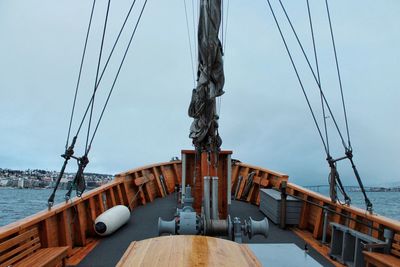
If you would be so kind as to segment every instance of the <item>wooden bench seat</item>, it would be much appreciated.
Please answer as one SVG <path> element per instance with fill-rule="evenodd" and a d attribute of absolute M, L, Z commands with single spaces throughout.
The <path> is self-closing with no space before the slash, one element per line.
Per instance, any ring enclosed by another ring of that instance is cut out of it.
<path fill-rule="evenodd" d="M 15 266 L 44 266 L 48 267 L 55 266 L 65 266 L 65 261 L 67 254 L 68 247 L 61 247 L 41 248 L 41 244 L 38 229 L 34 228 L 10 238 L 0 241 L 0 267 Z"/>
<path fill-rule="evenodd" d="M 65 258 L 67 257 L 67 253 L 68 247 L 55 247 L 51 248 L 46 248 L 37 250 L 35 253 L 19 262 L 12 266 L 19 267 L 25 267 L 37 266 L 50 267 L 60 265 L 65 266 Z"/>
<path fill-rule="evenodd" d="M 380 253 L 374 252 L 363 251 L 364 257 L 366 264 L 367 267 L 373 267 L 371 266 L 382 267 L 399 267 L 400 265 L 400 258 L 397 258 L 394 256 L 387 254 Z"/>

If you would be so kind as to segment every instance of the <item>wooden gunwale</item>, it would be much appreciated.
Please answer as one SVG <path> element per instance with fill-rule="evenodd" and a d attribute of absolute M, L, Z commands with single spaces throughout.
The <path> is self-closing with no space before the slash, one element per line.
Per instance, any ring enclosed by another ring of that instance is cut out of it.
<path fill-rule="evenodd" d="M 341 209 L 356 215 L 376 223 L 384 225 L 393 230 L 400 233 L 400 222 L 380 215 L 375 214 L 371 214 L 365 210 L 352 206 L 341 205 L 336 203 L 331 202 L 330 198 L 317 193 L 292 183 L 288 183 L 288 189 L 293 190 L 290 195 L 296 195 L 296 193 L 301 193 L 313 198 L 319 201 L 321 201 L 325 204 L 334 207 L 340 207 Z"/>
<path fill-rule="evenodd" d="M 75 197 L 71 199 L 68 203 L 61 203 L 56 205 L 50 210 L 44 210 L 33 215 L 27 217 L 5 226 L 0 227 L 0 239 L 7 235 L 20 231 L 47 219 L 58 214 L 83 202 L 93 197 L 98 194 L 107 190 L 119 184 L 123 183 L 123 181 L 113 181 L 83 194 L 82 197 Z"/>
<path fill-rule="evenodd" d="M 295 195 L 290 195 L 301 201 L 305 202 L 305 204 L 309 204 L 318 207 L 336 215 L 341 216 L 352 221 L 352 223 L 357 223 L 365 225 L 367 227 L 379 232 L 383 232 L 384 231 L 375 225 L 379 225 L 375 222 L 371 227 L 371 225 L 363 221 L 356 218 L 358 216 L 353 213 L 350 216 L 340 211 L 337 210 L 340 208 L 333 209 L 328 207 L 332 205 L 333 204 L 327 205 L 326 205 L 321 201 L 319 201 L 319 203 L 314 202 L 316 201 L 311 201 Z M 338 222 L 334 220 L 330 220 L 333 221 Z"/>
<path fill-rule="evenodd" d="M 256 166 L 245 163 L 240 162 L 236 162 L 235 165 L 241 167 L 252 169 L 255 169 L 257 171 L 262 171 L 276 176 L 282 179 L 283 179 L 290 177 L 286 174 L 282 173 L 272 170 L 269 169 Z"/>
<path fill-rule="evenodd" d="M 151 169 L 155 167 L 159 167 L 164 166 L 176 164 L 181 164 L 181 163 L 180 159 L 179 161 L 174 161 L 159 163 L 152 164 L 141 167 L 135 168 L 115 175 L 116 178 L 130 175 L 137 172 L 140 172 L 147 169 Z"/>
<path fill-rule="evenodd" d="M 83 258 L 82 249 L 88 247 L 94 248 L 93 241 L 97 242 L 99 240 L 89 228 L 91 220 L 109 207 L 103 206 L 103 197 L 105 197 L 105 203 L 123 203 L 132 209 L 138 205 L 143 205 L 147 202 L 142 200 L 138 194 L 139 186 L 135 185 L 135 180 L 144 173 L 155 175 L 156 181 L 149 183 L 141 189 L 143 196 L 154 198 L 163 197 L 164 195 L 157 182 L 159 175 L 163 174 L 166 184 L 167 194 L 172 192 L 171 184 L 181 179 L 177 170 L 181 169 L 181 161 L 170 161 L 172 162 L 157 163 L 129 170 L 115 175 L 114 180 L 102 186 L 85 193 L 80 198 L 74 197 L 70 202 L 57 204 L 50 210 L 45 210 L 33 215 L 0 228 L 0 242 L 13 238 L 16 233 L 20 234 L 35 227 L 41 232 L 39 236 L 45 238 L 41 241 L 43 246 L 69 246 L 69 257 L 73 259 L 77 251 L 81 251 L 78 258 Z M 399 257 L 400 249 L 400 222 L 374 214 L 370 214 L 364 210 L 351 206 L 345 206 L 331 202 L 329 198 L 295 184 L 287 183 L 287 193 L 299 198 L 305 203 L 301 216 L 299 228 L 314 235 L 315 241 L 320 237 L 322 215 L 321 217 L 322 206 L 326 206 L 333 211 L 330 220 L 340 223 L 345 223 L 348 217 L 357 219 L 350 226 L 361 228 L 362 222 L 369 223 L 373 226 L 375 234 L 382 238 L 378 232 L 385 228 L 391 228 L 395 233 L 391 256 Z M 233 192 L 238 176 L 255 171 L 256 173 L 254 181 L 251 190 L 252 194 L 247 197 L 246 201 L 259 206 L 260 189 L 268 187 L 279 188 L 281 181 L 288 181 L 288 175 L 267 169 L 235 161 L 232 166 L 231 187 Z M 56 234 L 60 235 L 62 231 L 67 231 L 65 236 L 56 237 L 49 245 L 48 241 L 53 237 L 47 235 Z M 75 240 L 73 233 L 74 229 L 79 229 L 79 240 Z M 71 223 L 71 215 L 78 215 L 79 219 Z M 167 173 L 164 168 L 171 168 Z M 81 225 L 71 226 L 77 223 L 83 224 Z M 132 199 L 137 195 L 138 199 Z M 327 234 L 330 235 L 330 229 Z"/>
<path fill-rule="evenodd" d="M 171 161 L 138 168 L 121 174 L 116 175 L 114 180 L 104 185 L 85 193 L 80 197 L 74 197 L 67 203 L 61 203 L 56 205 L 50 210 L 44 210 L 35 214 L 0 228 L 0 241 L 5 242 L 24 232 L 34 229 L 38 229 L 42 247 L 51 247 L 68 246 L 68 257 L 73 260 L 73 264 L 79 263 L 76 258 L 81 259 L 85 258 L 83 254 L 91 251 L 85 247 L 93 249 L 99 239 L 95 234 L 92 228 L 92 223 L 94 218 L 107 209 L 119 204 L 132 204 L 130 208 L 132 209 L 134 205 L 140 205 L 140 200 L 136 200 L 136 204 L 132 203 L 132 199 L 140 188 L 134 184 L 134 178 L 139 177 L 139 174 L 147 172 L 150 175 L 156 175 L 153 171 L 158 168 L 167 167 L 173 169 L 174 173 L 169 173 L 164 177 L 167 181 L 174 180 L 180 180 L 176 171 L 181 163 L 180 161 Z M 162 197 L 162 194 L 154 187 L 157 183 L 153 182 L 146 185 L 141 191 L 152 200 L 157 197 Z M 24 257 L 21 252 L 19 256 Z M 74 255 L 79 253 L 79 257 Z"/>

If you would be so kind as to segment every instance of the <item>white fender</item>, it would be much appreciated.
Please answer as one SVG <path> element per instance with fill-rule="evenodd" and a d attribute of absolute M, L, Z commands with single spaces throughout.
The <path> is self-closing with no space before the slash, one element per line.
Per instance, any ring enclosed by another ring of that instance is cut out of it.
<path fill-rule="evenodd" d="M 123 225 L 128 222 L 128 221 L 130 217 L 130 212 L 128 208 L 126 206 L 122 205 L 118 205 L 109 209 L 103 213 L 98 216 L 95 221 L 94 227 L 95 231 L 98 235 L 104 236 L 108 235 L 112 233 L 118 229 Z"/>

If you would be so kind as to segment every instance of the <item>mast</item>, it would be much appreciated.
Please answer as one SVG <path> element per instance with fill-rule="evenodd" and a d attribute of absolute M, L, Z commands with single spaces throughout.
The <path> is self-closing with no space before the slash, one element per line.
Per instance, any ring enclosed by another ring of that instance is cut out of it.
<path fill-rule="evenodd" d="M 221 0 L 200 0 L 200 13 L 198 29 L 198 57 L 197 86 L 192 92 L 192 96 L 188 112 L 189 116 L 194 119 L 191 125 L 189 137 L 193 139 L 193 144 L 198 152 L 218 152 L 222 143 L 221 139 L 218 132 L 218 115 L 216 111 L 216 98 L 224 94 L 223 88 L 224 84 L 223 60 L 222 58 L 223 54 L 221 41 L 218 36 L 221 23 Z"/>

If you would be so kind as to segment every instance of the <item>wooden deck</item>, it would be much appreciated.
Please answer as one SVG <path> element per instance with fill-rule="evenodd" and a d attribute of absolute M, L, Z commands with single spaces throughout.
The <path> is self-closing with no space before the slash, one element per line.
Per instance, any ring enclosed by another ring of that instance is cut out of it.
<path fill-rule="evenodd" d="M 164 198 L 160 198 L 144 206 L 137 207 L 133 213 L 128 224 L 123 227 L 112 235 L 105 238 L 80 262 L 79 266 L 85 267 L 94 266 L 115 266 L 121 258 L 129 246 L 134 241 L 141 241 L 147 239 L 152 238 L 157 236 L 157 220 L 159 216 L 166 220 L 171 220 L 174 216 L 176 205 L 176 197 L 172 194 Z M 253 243 L 284 244 L 294 244 L 303 251 L 305 242 L 290 230 L 283 230 L 270 222 L 270 230 L 268 238 L 261 236 L 256 236 L 251 239 L 245 236 L 243 238 L 243 243 L 249 244 Z M 239 217 L 242 221 L 250 216 L 255 220 L 261 220 L 264 216 L 259 210 L 257 206 L 241 201 L 232 201 L 232 205 L 230 211 L 231 216 L 235 217 Z M 323 266 L 333 266 L 313 248 L 309 248 L 308 255 L 316 260 Z"/>
<path fill-rule="evenodd" d="M 128 206 L 135 215 L 135 210 L 145 205 L 151 204 L 158 198 L 163 198 L 174 191 L 175 184 L 181 184 L 182 161 L 173 161 L 146 166 L 115 175 L 115 180 L 105 185 L 85 193 L 81 198 L 74 197 L 71 201 L 54 206 L 51 210 L 45 210 L 34 215 L 6 226 L 0 227 L 0 242 L 4 242 L 32 229 L 38 229 L 42 248 L 68 246 L 68 257 L 75 264 L 97 245 L 103 243 L 104 239 L 100 242 L 94 241 L 98 238 L 93 231 L 93 222 L 98 215 L 110 208 L 119 204 Z M 298 227 L 308 238 L 312 238 L 316 243 L 320 243 L 323 227 L 323 207 L 329 208 L 328 221 L 339 223 L 366 234 L 370 234 L 374 237 L 383 240 L 383 229 L 390 229 L 395 233 L 390 255 L 396 258 L 400 258 L 400 222 L 377 215 L 370 214 L 360 209 L 331 202 L 329 198 L 288 182 L 288 193 L 302 200 L 304 205 L 301 214 L 300 223 Z M 234 162 L 232 166 L 231 181 L 232 192 L 238 187 L 238 198 L 254 205 L 259 205 L 259 188 L 279 188 L 282 181 L 288 181 L 288 175 L 239 162 Z M 246 196 L 242 196 L 248 176 L 251 172 L 255 172 L 252 186 Z M 161 174 L 165 180 L 166 193 L 163 189 L 160 179 Z M 323 246 L 322 252 L 329 250 L 329 243 Z M 327 229 L 327 241 L 330 241 L 330 229 Z M 8 252 L 0 250 L 0 256 Z M 239 176 L 244 177 L 239 184 Z"/>

